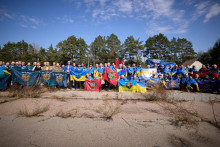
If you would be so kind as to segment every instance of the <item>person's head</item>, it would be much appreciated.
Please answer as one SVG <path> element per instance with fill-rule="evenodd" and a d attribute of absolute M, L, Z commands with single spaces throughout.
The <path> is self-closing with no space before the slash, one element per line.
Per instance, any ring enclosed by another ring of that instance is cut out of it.
<path fill-rule="evenodd" d="M 119 67 L 122 68 L 122 64 L 119 64 Z"/>
<path fill-rule="evenodd" d="M 17 62 L 15 62 L 16 66 L 18 66 L 20 64 Z"/>
<path fill-rule="evenodd" d="M 141 67 L 141 64 L 139 64 L 139 67 Z"/>
<path fill-rule="evenodd" d="M 67 65 L 71 65 L 71 62 L 69 61 L 68 60 Z"/>
<path fill-rule="evenodd" d="M 29 66 L 32 64 L 29 62 L 26 64 Z"/>
<path fill-rule="evenodd" d="M 86 73 L 86 77 L 88 78 L 89 77 L 89 73 Z"/>
<path fill-rule="evenodd" d="M 136 66 L 134 62 L 132 65 L 132 67 L 135 67 Z"/>
<path fill-rule="evenodd" d="M 12 60 L 11 65 L 14 66 L 15 64 L 14 60 L 13 62 Z"/>
<path fill-rule="evenodd" d="M 190 75 L 189 78 L 191 80 L 194 78 Z"/>
<path fill-rule="evenodd" d="M 25 62 L 22 62 L 22 66 L 25 66 Z"/>
<path fill-rule="evenodd" d="M 204 65 L 202 65 L 202 68 L 206 68 L 206 66 Z"/>
<path fill-rule="evenodd" d="M 56 63 L 56 67 L 60 67 L 60 64 L 58 63 Z"/>
<path fill-rule="evenodd" d="M 161 79 L 162 75 L 160 74 L 159 73 L 158 78 Z"/>
<path fill-rule="evenodd" d="M 37 62 L 37 66 L 40 66 L 41 65 L 40 62 Z"/>
<path fill-rule="evenodd" d="M 48 61 L 46 64 L 46 66 L 49 66 L 50 65 Z"/>
<path fill-rule="evenodd" d="M 188 77 L 188 73 L 187 74 L 186 72 L 185 77 Z"/>
<path fill-rule="evenodd" d="M 96 78 L 96 74 L 93 74 L 93 78 L 95 79 Z"/>
<path fill-rule="evenodd" d="M 167 65 L 165 65 L 164 68 L 167 68 Z"/>
<path fill-rule="evenodd" d="M 107 66 L 110 67 L 111 66 L 110 63 L 107 63 Z"/>
<path fill-rule="evenodd" d="M 176 63 L 175 67 L 178 68 L 178 65 Z"/>
<path fill-rule="evenodd" d="M 92 67 L 92 63 L 90 63 L 89 67 L 90 65 L 90 69 Z"/>
<path fill-rule="evenodd" d="M 140 77 L 140 74 L 138 72 L 137 76 Z"/>
<path fill-rule="evenodd" d="M 4 65 L 3 64 L 2 60 L 1 62 L 0 60 L 0 66 Z"/>
<path fill-rule="evenodd" d="M 217 65 L 215 63 L 213 66 L 214 69 L 217 69 Z"/>
<path fill-rule="evenodd" d="M 122 80 L 124 77 L 123 73 L 120 77 Z"/>
<path fill-rule="evenodd" d="M 116 68 L 116 65 L 113 65 L 113 68 Z"/>
<path fill-rule="evenodd" d="M 190 66 L 188 65 L 185 66 L 188 68 L 190 68 Z"/>
<path fill-rule="evenodd" d="M 2 64 L 5 65 L 5 62 L 3 60 Z"/>
<path fill-rule="evenodd" d="M 211 66 L 208 64 L 205 66 L 208 68 Z"/>
<path fill-rule="evenodd" d="M 170 68 L 173 68 L 173 66 L 174 65 L 170 64 Z"/>
<path fill-rule="evenodd" d="M 157 66 L 156 62 L 154 65 L 154 68 L 158 67 Z"/>
<path fill-rule="evenodd" d="M 103 74 L 101 73 L 99 73 L 99 74 L 101 78 Z"/>
<path fill-rule="evenodd" d="M 100 67 L 98 66 L 100 65 L 96 64 L 96 68 Z"/>
<path fill-rule="evenodd" d="M 10 66 L 10 63 L 8 62 L 7 61 L 5 65 L 8 67 Z"/>
<path fill-rule="evenodd" d="M 37 62 L 33 62 L 33 65 L 36 66 L 37 64 Z"/>
<path fill-rule="evenodd" d="M 126 69 L 126 67 L 127 66 L 123 65 L 123 69 Z"/>
<path fill-rule="evenodd" d="M 107 63 L 105 63 L 104 66 L 107 67 Z"/>
<path fill-rule="evenodd" d="M 46 66 L 46 62 L 44 62 L 44 66 Z"/>
<path fill-rule="evenodd" d="M 147 65 L 147 68 L 150 68 L 150 65 Z"/>
<path fill-rule="evenodd" d="M 128 68 L 130 68 L 130 64 L 128 64 Z"/>
<path fill-rule="evenodd" d="M 18 61 L 18 65 L 22 65 L 22 62 L 20 61 Z"/>
<path fill-rule="evenodd" d="M 157 75 L 153 74 L 152 73 L 152 77 L 155 77 Z"/>
<path fill-rule="evenodd" d="M 82 62 L 81 66 L 84 67 L 84 64 Z"/>
<path fill-rule="evenodd" d="M 78 64 L 78 68 L 82 67 L 80 66 L 82 65 Z"/>
<path fill-rule="evenodd" d="M 86 69 L 86 65 L 84 65 L 83 68 Z"/>
<path fill-rule="evenodd" d="M 194 70 L 196 68 L 194 64 L 192 67 Z"/>
<path fill-rule="evenodd" d="M 184 67 L 182 64 L 181 66 L 182 70 Z"/>
<path fill-rule="evenodd" d="M 199 74 L 196 74 L 195 77 L 195 79 L 198 79 L 199 78 Z"/>
<path fill-rule="evenodd" d="M 134 74 L 133 79 L 136 80 L 136 75 L 135 76 Z"/>
<path fill-rule="evenodd" d="M 74 68 L 76 65 L 76 63 L 73 63 Z"/>
<path fill-rule="evenodd" d="M 205 79 L 209 79 L 209 76 L 207 75 L 205 75 Z"/>
<path fill-rule="evenodd" d="M 115 64 L 113 61 L 112 65 L 114 66 Z"/>
<path fill-rule="evenodd" d="M 100 63 L 100 67 L 104 66 L 102 65 L 104 64 Z"/>
<path fill-rule="evenodd" d="M 165 73 L 164 78 L 167 78 L 169 76 L 166 74 Z"/>
<path fill-rule="evenodd" d="M 62 65 L 62 68 L 66 67 L 64 66 L 66 65 Z"/>
<path fill-rule="evenodd" d="M 53 62 L 53 66 L 56 66 L 56 62 Z"/>

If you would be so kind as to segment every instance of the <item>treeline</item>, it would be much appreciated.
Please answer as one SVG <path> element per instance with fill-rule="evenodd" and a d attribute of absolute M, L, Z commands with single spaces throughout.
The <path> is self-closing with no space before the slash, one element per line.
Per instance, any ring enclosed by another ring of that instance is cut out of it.
<path fill-rule="evenodd" d="M 140 38 L 136 39 L 132 36 L 127 37 L 123 43 L 122 43 L 114 33 L 109 36 L 97 36 L 92 43 L 88 45 L 83 38 L 78 38 L 75 36 L 69 36 L 66 40 L 59 42 L 54 48 L 51 44 L 47 49 L 42 47 L 38 48 L 32 44 L 29 44 L 23 40 L 17 43 L 11 42 L 6 43 L 0 50 L 0 59 L 4 61 L 16 61 L 21 60 L 27 62 L 31 62 L 38 61 L 42 62 L 46 61 L 53 62 L 58 62 L 62 64 L 66 64 L 66 62 L 70 60 L 77 63 L 97 63 L 114 62 L 116 57 L 120 60 L 127 59 L 128 63 L 132 63 L 134 62 L 138 64 L 143 62 L 143 57 L 149 58 L 160 59 L 165 61 L 174 62 L 179 64 L 189 59 L 195 58 L 197 54 L 194 50 L 191 42 L 184 38 L 177 38 L 173 37 L 172 40 L 168 40 L 168 39 L 165 35 L 160 33 L 160 34 L 150 37 L 144 42 L 139 39 Z"/>
<path fill-rule="evenodd" d="M 215 42 L 214 46 L 207 51 L 208 52 L 202 52 L 198 53 L 198 57 L 200 61 L 204 64 L 211 64 L 209 65 L 218 64 L 216 65 L 220 66 L 220 38 L 219 40 Z"/>

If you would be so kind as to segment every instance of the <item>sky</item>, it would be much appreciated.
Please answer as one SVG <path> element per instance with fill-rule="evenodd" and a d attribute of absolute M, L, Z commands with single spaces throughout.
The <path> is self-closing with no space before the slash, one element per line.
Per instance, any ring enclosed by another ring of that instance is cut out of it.
<path fill-rule="evenodd" d="M 150 37 L 157 34 L 162 33 L 170 40 L 174 37 L 185 38 L 192 42 L 194 50 L 197 52 L 206 52 L 220 37 L 220 0 L 0 0 L 0 45 L 2 46 L 9 41 L 12 42 L 17 42 L 23 40 L 30 43 L 47 48 L 52 44 L 54 48 L 57 44 L 57 43 L 66 39 L 72 35 L 83 38 L 88 45 L 99 35 L 104 36 L 108 36 L 113 33 L 116 34 L 122 43 L 127 37 L 132 35 L 136 39 L 140 38 L 143 43 Z"/>

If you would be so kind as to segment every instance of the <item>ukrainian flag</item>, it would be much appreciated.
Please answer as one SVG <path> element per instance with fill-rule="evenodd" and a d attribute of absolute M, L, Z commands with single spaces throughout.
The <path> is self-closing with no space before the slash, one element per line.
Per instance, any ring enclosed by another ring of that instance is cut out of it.
<path fill-rule="evenodd" d="M 135 91 L 142 93 L 146 93 L 146 84 L 144 82 L 138 81 L 137 80 L 137 85 L 136 86 L 137 90 Z"/>
<path fill-rule="evenodd" d="M 136 87 L 137 84 L 137 81 L 135 80 L 128 81 L 120 80 L 118 81 L 119 91 L 120 92 L 128 92 L 135 93 L 137 89 L 137 85 Z"/>
<path fill-rule="evenodd" d="M 85 81 L 86 73 L 86 71 L 85 70 L 76 68 L 75 70 L 71 70 L 70 75 L 70 79 L 76 81 Z"/>

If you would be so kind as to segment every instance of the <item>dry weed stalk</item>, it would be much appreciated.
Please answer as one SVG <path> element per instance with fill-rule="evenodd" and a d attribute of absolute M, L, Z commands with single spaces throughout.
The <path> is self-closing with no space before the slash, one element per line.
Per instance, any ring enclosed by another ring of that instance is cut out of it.
<path fill-rule="evenodd" d="M 36 105 L 34 109 L 31 111 L 28 110 L 26 106 L 26 104 L 24 108 L 25 109 L 20 109 L 17 113 L 18 116 L 25 117 L 37 117 L 41 116 L 41 114 L 49 110 L 50 105 L 48 104 L 46 104 L 42 106 L 38 105 Z"/>

